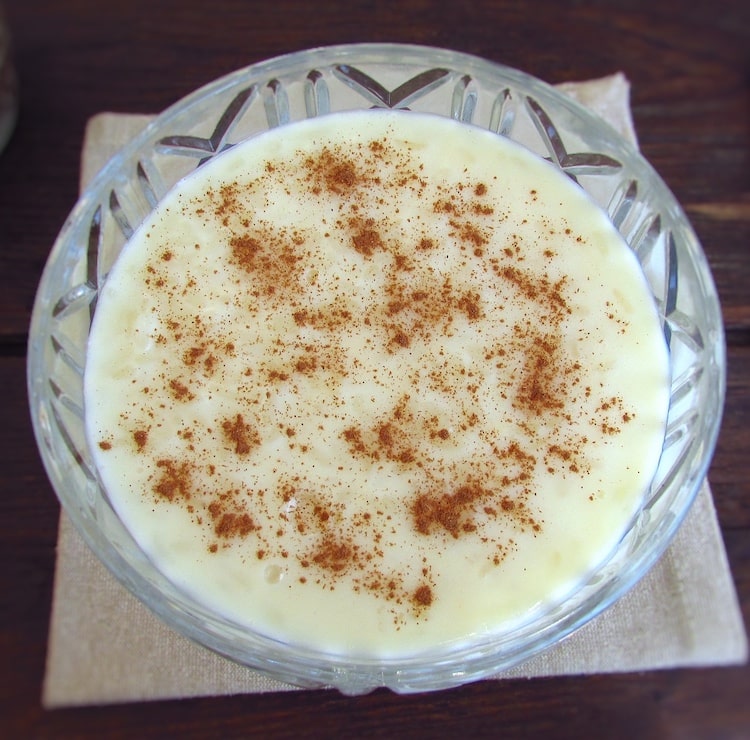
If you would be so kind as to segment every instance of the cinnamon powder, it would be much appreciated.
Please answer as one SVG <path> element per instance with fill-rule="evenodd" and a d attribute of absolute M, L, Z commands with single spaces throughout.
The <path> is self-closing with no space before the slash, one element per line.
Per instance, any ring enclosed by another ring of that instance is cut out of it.
<path fill-rule="evenodd" d="M 507 532 L 540 533 L 545 525 L 534 512 L 533 482 L 537 469 L 554 470 L 561 466 L 570 475 L 585 473 L 585 439 L 566 436 L 566 409 L 580 390 L 581 368 L 564 345 L 560 329 L 570 316 L 566 280 L 524 268 L 522 239 L 514 234 L 503 244 L 496 243 L 493 223 L 502 217 L 486 200 L 488 184 L 466 177 L 432 203 L 433 215 L 444 225 L 445 243 L 438 242 L 432 229 L 413 224 L 407 240 L 395 238 L 388 225 L 367 214 L 370 205 L 387 196 L 420 197 L 425 188 L 419 168 L 380 139 L 353 151 L 327 146 L 305 159 L 299 177 L 312 196 L 336 208 L 326 232 L 364 261 L 381 260 L 385 278 L 378 306 L 361 315 L 347 305 L 312 306 L 306 301 L 308 234 L 265 222 L 251 204 L 263 180 L 246 186 L 232 181 L 211 192 L 193 211 L 230 229 L 225 260 L 233 282 L 231 290 L 243 296 L 251 322 L 257 302 L 273 301 L 298 331 L 316 331 L 320 343 L 286 348 L 289 337 L 278 336 L 277 351 L 247 371 L 248 379 L 262 371 L 267 399 L 280 392 L 294 393 L 300 379 L 342 380 L 344 366 L 332 345 L 337 334 L 361 324 L 380 332 L 380 341 L 390 354 L 413 351 L 419 344 L 479 325 L 488 318 L 484 295 L 449 276 L 429 271 L 419 259 L 442 251 L 461 254 L 473 270 L 493 275 L 508 302 L 526 307 L 507 327 L 503 346 L 487 347 L 485 362 L 501 371 L 502 393 L 512 400 L 526 444 L 500 439 L 492 444 L 497 470 L 460 476 L 443 467 L 440 448 L 478 425 L 480 384 L 472 372 L 437 361 L 415 381 L 413 398 L 406 396 L 372 422 L 344 428 L 340 436 L 354 464 L 391 465 L 424 481 L 402 505 L 407 524 L 428 548 L 466 537 L 487 544 L 487 562 L 499 567 L 510 548 Z M 296 560 L 305 575 L 298 580 L 333 590 L 345 573 L 356 589 L 424 615 L 439 597 L 430 572 L 395 572 L 384 564 L 384 551 L 394 527 L 376 505 L 351 513 L 326 503 L 326 492 L 291 474 L 283 483 L 256 490 L 222 487 L 214 463 L 200 465 L 187 451 L 182 457 L 155 459 L 152 489 L 158 501 L 189 507 L 196 523 L 206 530 L 207 553 L 249 540 L 258 559 Z M 201 379 L 221 370 L 221 357 L 241 352 L 232 335 L 177 314 L 165 317 L 159 341 L 175 346 L 187 375 L 162 379 L 171 399 L 187 405 L 201 393 Z M 273 432 L 255 424 L 253 402 L 246 401 L 239 387 L 236 411 L 189 436 L 192 451 L 198 438 L 219 439 L 224 447 L 249 465 Z M 420 384 L 452 398 L 459 382 L 476 402 L 450 431 L 441 419 L 419 415 Z M 600 406 L 601 417 L 590 422 L 613 436 L 631 416 L 612 398 Z M 148 268 L 145 282 L 169 290 L 169 266 L 176 261 L 172 249 L 164 249 Z M 291 449 L 303 456 L 308 449 L 297 441 L 296 419 L 279 419 L 279 430 Z M 539 421 L 554 426 L 557 443 L 540 446 Z M 267 163 L 264 178 L 292 177 L 281 162 Z M 132 435 L 139 450 L 147 449 L 148 432 L 140 429 Z M 290 554 L 285 543 L 291 531 L 298 533 L 298 550 Z M 210 467 L 216 486 L 198 475 Z M 112 447 L 108 440 L 98 443 L 104 451 Z M 384 169 L 399 175 L 384 180 Z"/>

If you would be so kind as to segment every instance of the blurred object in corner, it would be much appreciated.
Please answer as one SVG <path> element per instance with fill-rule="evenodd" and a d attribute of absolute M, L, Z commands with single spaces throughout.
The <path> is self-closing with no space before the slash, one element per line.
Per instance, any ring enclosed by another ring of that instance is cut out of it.
<path fill-rule="evenodd" d="M 2 151 L 10 137 L 16 121 L 18 104 L 17 95 L 17 82 L 11 54 L 11 40 L 2 4 L 0 7 L 0 151 Z"/>

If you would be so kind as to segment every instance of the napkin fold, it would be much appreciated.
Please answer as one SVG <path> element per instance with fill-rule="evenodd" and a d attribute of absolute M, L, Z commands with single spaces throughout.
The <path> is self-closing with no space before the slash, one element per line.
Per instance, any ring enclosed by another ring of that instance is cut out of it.
<path fill-rule="evenodd" d="M 222 658 L 170 629 L 114 579 L 83 542 L 63 510 L 60 519 L 53 598 L 42 701 L 46 708 L 216 695 L 300 690 Z M 747 638 L 708 483 L 706 482 L 668 550 L 650 572 L 621 600 L 564 641 L 495 678 L 507 678 L 636 671 L 674 667 L 720 666 L 745 663 L 748 653 Z M 82 188 L 122 145 L 150 121 L 152 116 L 104 113 L 91 118 L 84 139 L 81 168 Z M 629 83 L 621 73 L 597 80 L 561 85 L 561 89 L 595 111 L 623 136 L 636 142 L 629 104 Z"/>

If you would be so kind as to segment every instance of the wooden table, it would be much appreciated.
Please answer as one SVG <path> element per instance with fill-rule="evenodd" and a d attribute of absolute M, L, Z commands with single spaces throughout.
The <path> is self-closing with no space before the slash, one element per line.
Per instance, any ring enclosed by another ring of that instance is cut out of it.
<path fill-rule="evenodd" d="M 14 38 L 22 101 L 17 131 L 0 160 L 0 381 L 4 390 L 0 431 L 0 555 L 3 565 L 0 589 L 0 737 L 162 737 L 170 734 L 194 737 L 297 734 L 391 736 L 448 734 L 601 737 L 750 737 L 750 667 L 480 683 L 444 693 L 401 697 L 382 690 L 353 700 L 331 692 L 300 692 L 45 712 L 40 705 L 59 507 L 41 465 L 32 437 L 25 392 L 25 342 L 35 289 L 48 252 L 77 196 L 80 148 L 86 119 L 101 110 L 156 113 L 197 87 L 235 69 L 271 56 L 318 45 L 364 41 L 393 41 L 452 47 L 520 68 L 550 82 L 587 79 L 622 69 L 633 83 L 632 106 L 642 150 L 684 205 L 704 246 L 721 294 L 727 331 L 729 364 L 728 399 L 721 436 L 710 476 L 723 533 L 746 624 L 750 621 L 750 389 L 747 366 L 750 356 L 750 114 L 750 7 L 746 0 L 575 2 L 546 1 L 525 5 L 502 0 L 435 2 L 428 0 L 321 2 L 274 0 L 267 2 L 170 0 L 103 3 L 93 0 L 4 0 Z"/>

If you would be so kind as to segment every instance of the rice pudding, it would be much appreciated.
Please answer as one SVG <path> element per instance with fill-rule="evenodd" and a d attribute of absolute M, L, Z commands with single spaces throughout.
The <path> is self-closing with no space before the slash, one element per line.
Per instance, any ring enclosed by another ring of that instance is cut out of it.
<path fill-rule="evenodd" d="M 101 479 L 119 516 L 157 567 L 186 592 L 227 617 L 278 640 L 363 657 L 406 655 L 483 633 L 501 631 L 567 593 L 612 550 L 643 498 L 661 453 L 669 394 L 667 350 L 650 293 L 635 257 L 601 211 L 576 184 L 548 163 L 500 136 L 440 117 L 405 112 L 371 111 L 331 115 L 275 129 L 229 149 L 192 173 L 170 192 L 127 244 L 101 290 L 93 323 L 85 375 L 86 427 Z"/>

